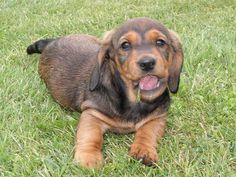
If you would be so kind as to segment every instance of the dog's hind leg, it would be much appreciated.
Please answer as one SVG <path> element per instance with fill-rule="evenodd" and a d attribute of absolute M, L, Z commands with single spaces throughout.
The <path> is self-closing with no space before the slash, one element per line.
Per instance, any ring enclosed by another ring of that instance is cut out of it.
<path fill-rule="evenodd" d="M 55 39 L 50 38 L 48 39 L 43 39 L 39 40 L 28 46 L 26 52 L 28 52 L 26 53 L 30 55 L 36 53 L 37 53 L 41 54 L 44 48 L 51 42 L 55 40 Z"/>

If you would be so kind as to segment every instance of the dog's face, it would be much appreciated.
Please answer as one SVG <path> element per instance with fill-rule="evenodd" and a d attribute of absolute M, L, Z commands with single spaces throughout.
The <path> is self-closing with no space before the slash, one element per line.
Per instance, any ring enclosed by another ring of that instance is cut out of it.
<path fill-rule="evenodd" d="M 179 39 L 175 33 L 167 29 L 161 24 L 156 21 L 146 18 L 137 18 L 128 21 L 119 28 L 106 35 L 104 45 L 101 49 L 99 60 L 100 64 L 104 61 L 104 57 L 113 60 L 122 78 L 126 84 L 128 91 L 128 95 L 131 101 L 135 101 L 136 97 L 140 96 L 143 101 L 152 101 L 163 93 L 167 87 L 172 93 L 176 93 L 178 89 L 179 79 L 180 74 L 183 61 L 183 57 L 182 48 Z"/>

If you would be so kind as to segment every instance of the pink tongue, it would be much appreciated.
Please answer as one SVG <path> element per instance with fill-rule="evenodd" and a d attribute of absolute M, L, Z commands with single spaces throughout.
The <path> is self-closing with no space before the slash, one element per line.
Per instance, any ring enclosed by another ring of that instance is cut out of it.
<path fill-rule="evenodd" d="M 154 76 L 148 76 L 150 75 L 146 76 L 140 80 L 139 84 L 139 88 L 142 90 L 152 90 L 158 87 L 158 78 Z"/>

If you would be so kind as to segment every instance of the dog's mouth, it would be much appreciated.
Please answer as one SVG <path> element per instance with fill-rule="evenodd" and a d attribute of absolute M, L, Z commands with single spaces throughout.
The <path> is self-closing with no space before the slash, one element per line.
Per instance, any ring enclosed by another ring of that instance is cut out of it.
<path fill-rule="evenodd" d="M 141 100 L 146 100 L 150 101 L 156 98 L 165 90 L 166 82 L 167 81 L 166 78 L 161 78 L 157 76 L 151 75 L 147 75 L 138 80 L 133 82 L 134 84 L 134 88 L 137 89 L 136 101 L 138 102 Z"/>
<path fill-rule="evenodd" d="M 141 90 L 150 91 L 155 89 L 159 87 L 160 85 L 160 81 L 158 77 L 150 75 L 148 75 L 144 77 L 139 81 L 139 89 Z"/>
<path fill-rule="evenodd" d="M 142 91 L 152 91 L 160 87 L 161 81 L 161 79 L 156 76 L 150 75 L 146 75 L 146 76 L 137 81 L 134 82 L 134 86 L 137 87 Z"/>

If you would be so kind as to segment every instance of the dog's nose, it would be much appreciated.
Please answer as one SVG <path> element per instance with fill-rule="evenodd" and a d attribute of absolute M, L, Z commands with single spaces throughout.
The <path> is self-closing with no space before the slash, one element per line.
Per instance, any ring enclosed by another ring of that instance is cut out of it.
<path fill-rule="evenodd" d="M 150 71 L 154 69 L 152 68 L 154 68 L 156 63 L 154 58 L 148 57 L 144 57 L 146 58 L 141 59 L 138 63 L 141 69 L 141 70 L 146 71 Z"/>

